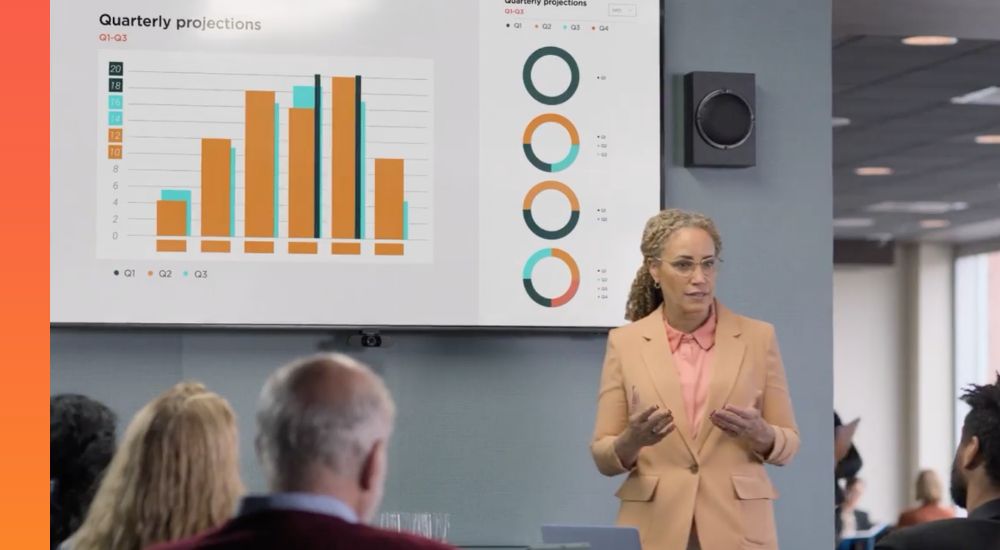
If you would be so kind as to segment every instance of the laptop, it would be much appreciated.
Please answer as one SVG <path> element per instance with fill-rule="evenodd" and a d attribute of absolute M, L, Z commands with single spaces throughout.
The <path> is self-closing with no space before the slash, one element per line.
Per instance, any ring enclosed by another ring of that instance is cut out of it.
<path fill-rule="evenodd" d="M 588 543 L 591 550 L 642 550 L 638 530 L 633 527 L 578 525 L 542 525 L 542 539 L 545 544 L 562 543 Z"/>

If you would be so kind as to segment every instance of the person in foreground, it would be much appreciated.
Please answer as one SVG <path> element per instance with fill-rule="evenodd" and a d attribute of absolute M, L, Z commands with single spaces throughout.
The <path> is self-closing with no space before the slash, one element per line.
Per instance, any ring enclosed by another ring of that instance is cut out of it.
<path fill-rule="evenodd" d="M 174 386 L 143 407 L 132 420 L 110 464 L 81 527 L 64 545 L 71 550 L 141 550 L 153 544 L 180 539 L 219 525 L 230 516 L 243 490 L 239 475 L 238 446 L 235 415 L 228 402 L 199 383 L 183 382 Z"/>
<path fill-rule="evenodd" d="M 106 405 L 82 395 L 74 394 L 61 394 L 50 397 L 50 548 L 54 549 L 78 529 L 91 503 L 101 476 L 113 456 L 115 445 L 116 416 Z"/>
<path fill-rule="evenodd" d="M 423 538 L 376 529 L 364 524 L 371 520 L 380 502 L 387 471 L 387 447 L 394 420 L 394 404 L 384 382 L 365 366 L 343 355 L 327 354 L 299 360 L 281 368 L 270 377 L 263 388 L 258 405 L 256 444 L 259 458 L 267 473 L 271 494 L 244 497 L 236 517 L 217 529 L 185 541 L 158 546 L 156 550 L 233 549 L 249 550 L 278 549 L 284 550 L 411 549 L 444 550 L 451 547 Z"/>
<path fill-rule="evenodd" d="M 969 517 L 935 521 L 895 531 L 876 545 L 876 550 L 1000 550 L 1000 378 L 992 384 L 970 386 L 961 397 L 971 408 L 964 421 L 961 440 L 952 465 L 951 495 L 956 505 L 967 509 Z"/>
<path fill-rule="evenodd" d="M 644 550 L 778 548 L 772 501 L 777 497 L 763 464 L 787 465 L 798 450 L 800 442 L 773 325 L 735 314 L 716 301 L 714 291 L 723 243 L 713 222 L 704 215 L 673 209 L 660 212 L 646 223 L 641 245 L 643 261 L 632 286 L 625 317 L 633 323 L 610 331 L 601 379 L 591 451 L 599 471 L 608 476 L 629 473 L 616 494 L 621 501 L 618 524 L 638 527 Z"/>

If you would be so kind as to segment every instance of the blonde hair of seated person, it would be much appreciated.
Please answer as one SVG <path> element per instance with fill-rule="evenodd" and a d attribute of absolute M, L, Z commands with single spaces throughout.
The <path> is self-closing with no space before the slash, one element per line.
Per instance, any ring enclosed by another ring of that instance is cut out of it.
<path fill-rule="evenodd" d="M 84 523 L 70 541 L 72 550 L 141 550 L 152 544 L 177 540 L 217 526 L 231 517 L 243 489 L 239 474 L 236 417 L 228 402 L 199 383 L 182 382 L 167 390 L 142 408 L 134 417 L 99 487 Z"/>
<path fill-rule="evenodd" d="M 936 473 L 932 470 L 924 470 L 919 473 L 916 482 L 916 496 L 917 500 L 926 505 L 935 505 L 939 503 L 942 497 L 942 490 L 941 483 Z"/>

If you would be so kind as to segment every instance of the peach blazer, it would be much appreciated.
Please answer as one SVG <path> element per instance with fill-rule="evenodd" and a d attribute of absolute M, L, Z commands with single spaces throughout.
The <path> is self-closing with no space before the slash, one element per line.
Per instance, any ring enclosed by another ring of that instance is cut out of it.
<path fill-rule="evenodd" d="M 778 549 L 772 500 L 778 498 L 763 464 L 786 465 L 798 451 L 800 441 L 773 325 L 736 314 L 716 303 L 718 317 L 706 415 L 727 404 L 751 407 L 758 393 L 763 391 L 762 414 L 775 429 L 775 444 L 769 456 L 761 456 L 719 429 L 706 417 L 696 438 L 692 437 L 662 317 L 662 307 L 640 320 L 610 331 L 602 373 L 591 453 L 600 472 L 608 476 L 629 473 L 616 494 L 620 501 L 618 524 L 638 527 L 644 550 L 686 550 L 693 522 L 697 525 L 698 536 L 703 550 Z M 613 448 L 614 438 L 627 427 L 633 385 L 640 395 L 640 410 L 655 403 L 672 411 L 677 429 L 658 444 L 641 449 L 636 465 L 630 471 L 622 465 Z"/>

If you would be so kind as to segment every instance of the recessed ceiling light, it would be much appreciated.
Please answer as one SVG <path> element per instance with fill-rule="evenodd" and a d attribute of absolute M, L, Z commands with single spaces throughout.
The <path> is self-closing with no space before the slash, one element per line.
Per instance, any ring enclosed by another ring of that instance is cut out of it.
<path fill-rule="evenodd" d="M 855 218 L 835 218 L 832 225 L 836 228 L 864 228 L 874 226 L 874 220 L 871 218 L 863 218 L 857 217 Z"/>
<path fill-rule="evenodd" d="M 916 36 L 910 36 L 902 39 L 903 44 L 911 46 L 948 46 L 956 44 L 959 40 L 955 37 L 932 35 L 920 35 Z"/>
<path fill-rule="evenodd" d="M 943 219 L 925 219 L 920 221 L 920 226 L 925 229 L 938 229 L 947 227 L 950 225 L 950 221 Z"/>
<path fill-rule="evenodd" d="M 893 168 L 882 166 L 866 166 L 864 167 L 859 167 L 855 169 L 855 174 L 859 176 L 887 176 L 893 174 Z"/>
<path fill-rule="evenodd" d="M 844 117 L 832 117 L 832 127 L 837 128 L 835 127 L 840 127 L 847 126 L 851 124 L 851 119 Z"/>
<path fill-rule="evenodd" d="M 866 207 L 869 212 L 888 213 L 921 214 L 927 215 L 942 214 L 950 212 L 964 210 L 968 208 L 968 203 L 964 202 L 926 201 L 884 201 Z"/>
<path fill-rule="evenodd" d="M 951 98 L 951 103 L 956 104 L 991 105 L 1000 105 L 1000 87 L 995 86 L 991 86 L 962 95 Z"/>
<path fill-rule="evenodd" d="M 979 135 L 975 137 L 975 142 L 978 144 L 1000 144 L 1000 134 L 988 134 L 986 135 Z"/>

